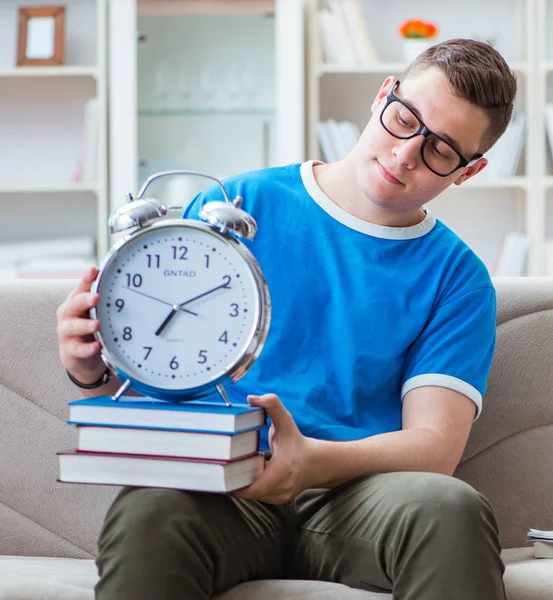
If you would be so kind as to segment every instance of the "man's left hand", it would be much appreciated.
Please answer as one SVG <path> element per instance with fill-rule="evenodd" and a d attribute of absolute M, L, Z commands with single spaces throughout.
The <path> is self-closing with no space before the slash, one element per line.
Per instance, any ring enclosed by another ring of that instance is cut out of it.
<path fill-rule="evenodd" d="M 293 418 L 275 394 L 266 394 L 262 396 L 249 396 L 248 401 L 251 406 L 258 406 L 264 408 L 271 420 L 268 437 L 272 456 L 268 462 L 266 468 L 252 484 L 247 487 L 232 493 L 235 498 L 255 500 L 273 504 L 283 504 L 291 501 L 301 492 L 313 484 L 308 477 L 309 452 L 310 448 L 309 439 L 301 434 Z"/>

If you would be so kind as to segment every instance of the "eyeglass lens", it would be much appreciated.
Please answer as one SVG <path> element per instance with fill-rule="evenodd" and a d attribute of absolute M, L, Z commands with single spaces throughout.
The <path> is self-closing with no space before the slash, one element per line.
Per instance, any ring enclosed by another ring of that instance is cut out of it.
<path fill-rule="evenodd" d="M 390 102 L 382 114 L 382 122 L 389 133 L 398 138 L 402 139 L 406 139 L 414 135 L 420 129 L 421 124 L 418 118 L 409 108 L 397 101 Z M 423 157 L 429 167 L 437 173 L 442 174 L 447 174 L 453 170 L 459 165 L 460 158 L 456 151 L 446 142 L 436 137 L 428 137 L 423 147 Z"/>

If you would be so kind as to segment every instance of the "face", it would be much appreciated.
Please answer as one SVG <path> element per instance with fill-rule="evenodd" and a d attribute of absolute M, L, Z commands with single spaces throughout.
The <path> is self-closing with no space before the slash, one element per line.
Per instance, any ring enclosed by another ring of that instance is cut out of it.
<path fill-rule="evenodd" d="M 372 106 L 372 117 L 362 134 L 359 142 L 352 155 L 359 187 L 364 197 L 371 202 L 376 211 L 384 213 L 394 212 L 400 218 L 415 215 L 421 207 L 439 194 L 453 183 L 459 184 L 481 171 L 488 164 L 485 158 L 480 159 L 473 165 L 459 169 L 447 177 L 440 177 L 428 169 L 423 162 L 420 151 L 425 138 L 420 134 L 410 139 L 398 139 L 387 132 L 380 123 L 380 114 L 386 103 L 386 96 L 395 84 L 395 78 L 389 77 L 382 86 Z M 480 140 L 488 125 L 488 118 L 484 111 L 465 100 L 456 97 L 449 91 L 446 78 L 441 71 L 432 68 L 411 76 L 401 82 L 394 93 L 416 113 L 427 128 L 436 134 L 449 140 L 459 153 L 469 160 L 479 153 Z"/>

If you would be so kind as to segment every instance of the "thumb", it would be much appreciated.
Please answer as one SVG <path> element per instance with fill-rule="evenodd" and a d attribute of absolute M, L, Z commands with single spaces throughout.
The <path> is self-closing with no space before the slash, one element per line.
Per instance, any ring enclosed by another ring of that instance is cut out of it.
<path fill-rule="evenodd" d="M 295 425 L 295 424 L 291 415 L 286 409 L 278 397 L 274 394 L 265 394 L 261 396 L 252 395 L 248 396 L 248 401 L 251 406 L 263 407 L 270 418 L 275 429 L 282 431 L 286 428 Z"/>

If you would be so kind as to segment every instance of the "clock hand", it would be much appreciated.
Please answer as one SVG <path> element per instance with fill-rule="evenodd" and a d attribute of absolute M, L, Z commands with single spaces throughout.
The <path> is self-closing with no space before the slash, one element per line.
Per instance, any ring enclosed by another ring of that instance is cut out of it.
<path fill-rule="evenodd" d="M 127 290 L 141 295 L 146 297 L 157 301 L 170 306 L 175 306 L 171 303 L 156 297 L 147 294 L 129 287 L 125 287 L 123 288 Z M 198 314 L 192 311 L 182 308 L 183 312 L 186 312 L 195 316 L 198 316 Z"/>
<path fill-rule="evenodd" d="M 159 336 L 178 311 L 183 310 L 188 312 L 187 309 L 182 308 L 186 305 L 198 299 L 214 292 L 222 288 L 226 288 L 230 289 L 228 281 L 196 296 L 186 301 L 176 305 L 174 305 L 171 311 L 163 322 L 156 331 L 154 335 Z"/>
<path fill-rule="evenodd" d="M 230 285 L 226 281 L 225 283 L 213 288 L 186 301 L 179 304 L 178 303 L 178 307 L 182 310 L 184 306 L 198 299 L 214 292 L 219 289 L 224 288 L 230 289 Z"/>

